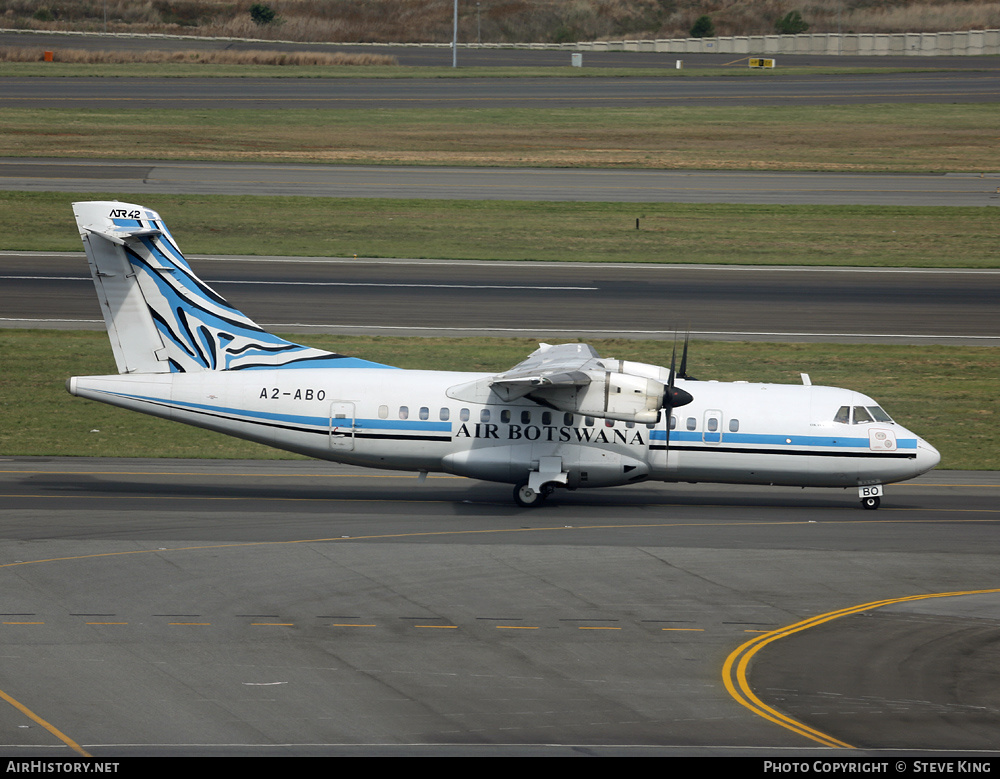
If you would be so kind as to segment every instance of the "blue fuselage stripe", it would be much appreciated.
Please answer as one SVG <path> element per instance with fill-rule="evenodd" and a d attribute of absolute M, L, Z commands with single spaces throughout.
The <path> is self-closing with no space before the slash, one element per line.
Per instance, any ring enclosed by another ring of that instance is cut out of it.
<path fill-rule="evenodd" d="M 331 422 L 330 416 L 307 416 L 239 409 L 146 396 L 123 393 L 109 393 L 120 397 L 147 402 L 151 402 L 184 410 L 195 410 L 227 415 L 237 421 L 244 419 L 249 421 L 261 420 L 329 429 Z M 355 429 L 377 429 L 381 430 L 451 432 L 451 423 L 414 420 L 387 420 L 358 418 L 353 420 Z"/>
<path fill-rule="evenodd" d="M 867 437 L 782 435 L 776 434 L 723 433 L 720 441 L 716 432 L 711 443 L 716 444 L 782 446 L 797 447 L 846 448 L 870 448 L 870 442 Z M 705 442 L 704 433 L 687 431 L 670 431 L 670 443 L 680 442 L 701 443 Z M 897 439 L 897 447 L 901 449 L 917 449 L 917 439 Z M 652 441 L 666 442 L 666 432 L 662 430 L 653 430 L 650 435 Z"/>

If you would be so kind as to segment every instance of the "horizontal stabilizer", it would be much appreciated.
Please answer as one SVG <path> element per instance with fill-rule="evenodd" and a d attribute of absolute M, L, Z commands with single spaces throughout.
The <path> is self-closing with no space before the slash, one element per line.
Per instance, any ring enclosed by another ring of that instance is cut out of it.
<path fill-rule="evenodd" d="M 130 240 L 134 240 L 144 237 L 156 237 L 162 235 L 162 230 L 152 228 L 139 230 L 100 230 L 89 227 L 82 227 L 81 229 L 86 232 L 98 235 L 118 245 L 125 245 Z"/>

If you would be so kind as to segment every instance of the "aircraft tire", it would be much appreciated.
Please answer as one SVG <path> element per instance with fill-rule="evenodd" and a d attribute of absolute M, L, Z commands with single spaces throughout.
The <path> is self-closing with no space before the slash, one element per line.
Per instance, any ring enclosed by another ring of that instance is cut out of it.
<path fill-rule="evenodd" d="M 537 492 L 530 488 L 526 481 L 516 485 L 513 493 L 515 502 L 522 508 L 532 508 L 540 506 L 544 500 L 545 496 L 545 492 Z"/>
<path fill-rule="evenodd" d="M 875 510 L 879 507 L 880 503 L 880 497 L 868 497 L 861 501 L 863 508 L 867 510 Z"/>

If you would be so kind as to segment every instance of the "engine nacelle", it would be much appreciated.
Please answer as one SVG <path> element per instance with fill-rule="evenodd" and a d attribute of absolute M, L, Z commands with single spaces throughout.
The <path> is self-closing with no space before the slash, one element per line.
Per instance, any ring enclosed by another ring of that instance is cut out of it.
<path fill-rule="evenodd" d="M 630 374 L 605 371 L 584 371 L 590 382 L 584 385 L 543 387 L 530 393 L 529 397 L 562 411 L 600 418 L 645 424 L 656 423 L 665 393 L 665 385 L 656 379 Z"/>

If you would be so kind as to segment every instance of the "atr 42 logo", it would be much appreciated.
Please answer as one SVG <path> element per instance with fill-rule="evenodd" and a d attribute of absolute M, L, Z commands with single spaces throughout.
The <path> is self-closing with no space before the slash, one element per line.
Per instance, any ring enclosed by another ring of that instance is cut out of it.
<path fill-rule="evenodd" d="M 645 442 L 639 430 L 635 429 L 622 430 L 610 428 L 603 428 L 523 425 L 515 424 L 501 425 L 489 423 L 475 423 L 470 431 L 469 425 L 463 423 L 455 434 L 456 438 L 466 437 L 478 439 L 496 439 L 557 442 L 602 443 L 610 444 L 617 443 L 628 445 L 644 445 Z"/>
<path fill-rule="evenodd" d="M 141 217 L 140 211 L 136 210 L 118 209 L 112 209 L 108 217 L 112 219 L 119 218 L 134 219 L 139 220 Z"/>

